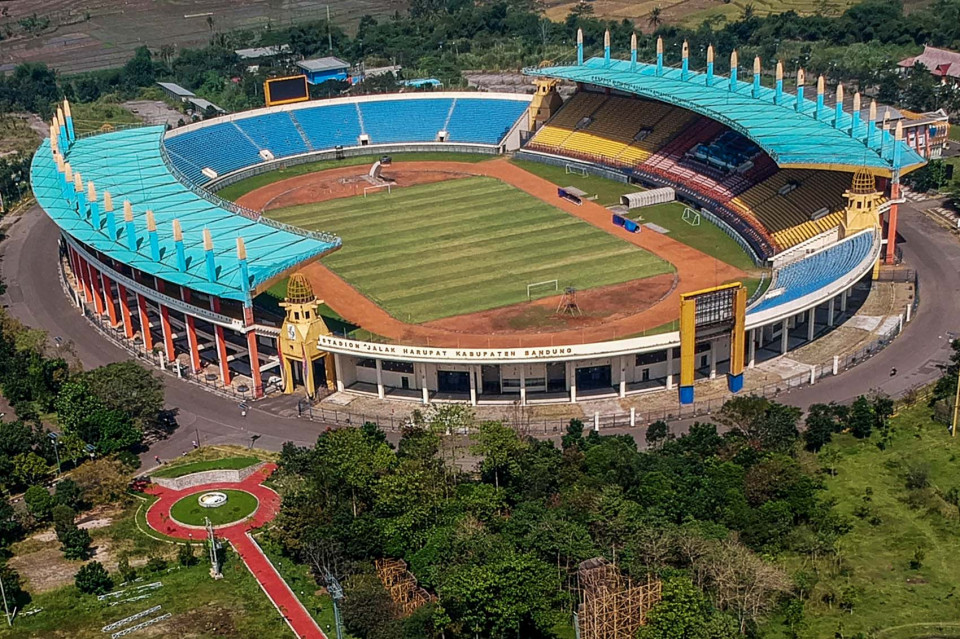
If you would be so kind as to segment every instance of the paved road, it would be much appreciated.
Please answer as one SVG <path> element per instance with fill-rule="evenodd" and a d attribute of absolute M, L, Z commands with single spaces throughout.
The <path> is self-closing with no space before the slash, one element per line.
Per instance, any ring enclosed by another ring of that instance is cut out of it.
<path fill-rule="evenodd" d="M 834 379 L 781 396 L 781 400 L 804 408 L 813 403 L 833 401 L 845 402 L 876 388 L 894 396 L 917 384 L 934 380 L 939 374 L 938 365 L 948 361 L 950 333 L 960 332 L 960 242 L 910 206 L 902 206 L 900 224 L 905 260 L 919 272 L 921 305 L 915 318 L 893 344 L 868 361 Z M 87 368 L 121 360 L 129 356 L 97 333 L 63 295 L 58 280 L 55 256 L 58 234 L 55 225 L 36 207 L 18 221 L 0 247 L 4 279 L 9 288 L 0 301 L 20 320 L 73 343 L 78 357 Z M 144 457 L 151 462 L 155 454 L 166 460 L 188 450 L 198 430 L 203 443 L 249 444 L 252 433 L 262 435 L 256 446 L 277 451 L 285 441 L 311 445 L 325 426 L 276 414 L 278 406 L 290 407 L 289 399 L 258 404 L 242 419 L 235 402 L 211 394 L 196 386 L 165 377 L 167 405 L 178 412 L 179 427 L 169 438 L 155 443 Z M 895 378 L 888 375 L 894 365 L 900 372 Z"/>

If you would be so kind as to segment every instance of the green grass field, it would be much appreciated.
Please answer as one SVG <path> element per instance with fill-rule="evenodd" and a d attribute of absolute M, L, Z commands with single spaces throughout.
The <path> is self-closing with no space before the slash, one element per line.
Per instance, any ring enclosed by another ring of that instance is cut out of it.
<path fill-rule="evenodd" d="M 669 230 L 669 237 L 703 252 L 717 257 L 723 262 L 744 270 L 751 270 L 755 268 L 752 260 L 735 241 L 715 225 L 705 220 L 698 226 L 692 226 L 682 220 L 684 204 L 672 202 L 632 210 L 631 216 L 640 216 L 642 223 L 651 222 Z M 636 192 L 643 189 L 637 185 L 623 183 L 599 177 L 567 174 L 564 168 L 530 161 L 514 160 L 514 164 L 559 186 L 575 186 L 597 197 L 597 203 L 606 206 L 619 203 L 619 197 L 624 194 Z"/>
<path fill-rule="evenodd" d="M 212 470 L 239 470 L 260 462 L 260 458 L 248 456 L 198 461 L 177 465 L 165 466 L 149 474 L 153 477 L 168 478 L 175 478 L 193 473 Z"/>
<path fill-rule="evenodd" d="M 957 509 L 943 498 L 951 488 L 960 486 L 960 439 L 951 438 L 944 427 L 929 420 L 930 409 L 923 405 L 904 410 L 892 420 L 893 438 L 886 450 L 877 448 L 878 434 L 863 442 L 847 434 L 838 435 L 821 456 L 821 465 L 836 468 L 836 475 L 825 475 L 826 498 L 836 501 L 836 510 L 849 519 L 854 528 L 838 542 L 837 555 L 813 561 L 810 557 L 788 557 L 784 566 L 793 574 L 804 573 L 813 577 L 813 587 L 806 608 L 807 627 L 799 636 L 805 639 L 832 637 L 841 623 L 844 637 L 867 636 L 888 639 L 908 639 L 960 637 L 960 570 L 957 563 L 957 549 L 960 545 L 960 520 Z M 823 600 L 828 593 L 839 593 L 854 592 L 855 603 L 851 612 Z M 921 468 L 926 478 L 925 487 L 907 487 L 907 472 Z M 787 637 L 786 629 L 774 620 L 766 637 Z M 919 568 L 910 566 L 918 547 L 925 553 Z"/>
<path fill-rule="evenodd" d="M 400 320 L 417 323 L 527 301 L 526 284 L 558 278 L 560 286 L 574 286 L 580 290 L 672 272 L 673 266 L 653 255 L 493 178 L 467 178 L 398 189 L 391 194 L 383 192 L 363 198 L 346 198 L 270 211 L 272 218 L 304 228 L 326 230 L 342 236 L 343 248 L 323 259 L 323 263 Z"/>
<path fill-rule="evenodd" d="M 208 508 L 199 505 L 198 500 L 200 493 L 190 495 L 179 500 L 171 507 L 170 514 L 173 519 L 186 525 L 201 526 L 205 525 L 205 518 L 209 518 L 212 525 L 217 526 L 239 521 L 253 513 L 258 508 L 258 501 L 255 496 L 244 491 L 224 489 L 218 492 L 223 492 L 227 497 L 226 503 L 220 507 Z"/>

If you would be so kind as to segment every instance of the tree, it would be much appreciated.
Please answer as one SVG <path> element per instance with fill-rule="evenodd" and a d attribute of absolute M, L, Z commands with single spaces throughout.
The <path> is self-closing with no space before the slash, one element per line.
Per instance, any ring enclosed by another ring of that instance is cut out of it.
<path fill-rule="evenodd" d="M 573 447 L 576 447 L 582 450 L 584 446 L 584 440 L 583 433 L 584 425 L 581 419 L 573 418 L 568 424 L 566 432 L 561 438 L 561 446 L 563 450 Z"/>
<path fill-rule="evenodd" d="M 12 461 L 13 466 L 12 473 L 15 480 L 22 485 L 35 485 L 43 482 L 51 473 L 51 467 L 45 460 L 34 452 L 31 451 L 26 453 L 21 453 L 15 456 Z"/>
<path fill-rule="evenodd" d="M 65 478 L 57 483 L 55 489 L 55 498 L 57 503 L 67 506 L 75 510 L 82 509 L 84 505 L 83 500 L 82 491 L 75 481 L 69 478 Z"/>
<path fill-rule="evenodd" d="M 371 574 L 358 574 L 347 580 L 344 586 L 344 599 L 341 605 L 344 623 L 349 632 L 360 637 L 380 637 L 386 630 L 384 626 L 396 626 L 396 612 L 394 602 L 378 578 Z"/>
<path fill-rule="evenodd" d="M 92 541 L 90 534 L 85 529 L 79 529 L 76 525 L 72 525 L 56 532 L 61 545 L 61 549 L 66 559 L 77 559 L 81 560 L 86 559 L 90 556 L 90 545 Z"/>
<path fill-rule="evenodd" d="M 144 87 L 152 85 L 155 80 L 155 71 L 150 50 L 145 46 L 141 46 L 136 49 L 134 56 L 127 61 L 123 68 L 122 73 L 126 81 L 131 85 L 135 87 Z"/>
<path fill-rule="evenodd" d="M 645 435 L 645 439 L 648 447 L 653 448 L 657 448 L 666 440 L 669 435 L 669 427 L 666 422 L 659 420 L 652 423 L 648 428 Z"/>
<path fill-rule="evenodd" d="M 177 557 L 179 565 L 187 567 L 195 565 L 198 561 L 194 553 L 193 545 L 190 543 L 183 544 L 178 547 L 178 553 Z"/>
<path fill-rule="evenodd" d="M 118 563 L 117 572 L 122 582 L 129 583 L 135 580 L 137 576 L 137 570 L 130 565 L 128 553 L 122 553 L 119 558 Z"/>
<path fill-rule="evenodd" d="M 875 417 L 869 400 L 863 396 L 859 396 L 852 405 L 848 419 L 848 425 L 852 434 L 859 439 L 864 439 L 870 437 L 875 421 Z"/>
<path fill-rule="evenodd" d="M 647 624 L 639 629 L 636 639 L 724 639 L 737 635 L 736 625 L 732 620 L 717 612 L 705 597 L 687 577 L 677 576 L 665 580 L 662 585 L 662 599 L 647 614 Z"/>
<path fill-rule="evenodd" d="M 125 493 L 129 480 L 122 464 L 116 460 L 111 458 L 93 460 L 82 465 L 72 473 L 72 477 L 83 494 L 83 499 L 93 505 L 100 505 L 114 502 L 122 498 Z"/>
<path fill-rule="evenodd" d="M 61 541 L 71 529 L 76 527 L 75 524 L 76 512 L 68 506 L 60 504 L 53 507 L 52 512 L 52 521 L 56 534 Z"/>
<path fill-rule="evenodd" d="M 453 404 L 432 404 L 427 419 L 430 428 L 433 432 L 448 435 L 455 433 L 463 433 L 473 425 L 475 418 L 473 410 L 466 404 L 451 403 Z"/>
<path fill-rule="evenodd" d="M 2 580 L 7 603 L 11 610 L 15 608 L 23 609 L 21 608 L 30 601 L 30 595 L 23 588 L 22 580 L 18 572 L 5 562 L 0 565 L 0 580 Z"/>
<path fill-rule="evenodd" d="M 106 409 L 118 411 L 128 416 L 137 428 L 146 431 L 156 427 L 164 406 L 164 393 L 162 381 L 157 375 L 133 361 L 125 361 L 106 365 L 82 374 L 82 379 L 88 388 L 100 401 Z M 138 86 L 148 86 L 151 82 Z"/>
<path fill-rule="evenodd" d="M 811 405 L 806 418 L 803 436 L 807 449 L 816 452 L 832 440 L 832 435 L 838 431 L 839 425 L 836 418 L 836 413 L 834 405 L 818 404 Z"/>
<path fill-rule="evenodd" d="M 515 431 L 499 422 L 489 421 L 481 424 L 478 433 L 472 437 L 476 443 L 471 446 L 471 453 L 483 456 L 479 466 L 483 473 L 493 475 L 495 487 L 499 489 L 501 475 L 518 471 L 517 456 L 526 446 Z"/>
<path fill-rule="evenodd" d="M 662 17 L 662 8 L 659 6 L 655 6 L 651 11 L 648 16 L 647 23 L 650 28 L 654 30 L 661 26 L 663 22 Z"/>
<path fill-rule="evenodd" d="M 799 434 L 797 427 L 800 415 L 799 409 L 774 402 L 758 396 L 745 396 L 732 399 L 724 404 L 717 417 L 717 422 L 734 432 L 738 433 L 764 450 L 771 451 L 786 452 L 791 449 Z"/>
<path fill-rule="evenodd" d="M 44 486 L 34 485 L 27 489 L 24 495 L 24 501 L 30 514 L 36 519 L 41 522 L 49 520 L 53 508 L 55 504 L 55 499 Z"/>
<path fill-rule="evenodd" d="M 113 586 L 113 581 L 108 572 L 100 562 L 94 561 L 83 565 L 75 576 L 75 585 L 81 593 L 100 595 L 109 592 Z"/>

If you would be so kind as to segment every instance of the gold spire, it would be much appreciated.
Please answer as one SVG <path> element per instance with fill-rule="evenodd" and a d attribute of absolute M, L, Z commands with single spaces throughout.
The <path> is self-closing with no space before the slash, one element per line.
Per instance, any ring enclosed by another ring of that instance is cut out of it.
<path fill-rule="evenodd" d="M 76 171 L 74 174 L 74 188 L 77 193 L 83 193 L 83 185 L 80 172 Z"/>
<path fill-rule="evenodd" d="M 183 236 L 181 226 L 178 219 L 174 219 L 172 222 L 173 232 L 173 237 L 175 242 L 183 242 Z"/>
<path fill-rule="evenodd" d="M 835 99 L 836 104 L 842 106 L 844 97 L 844 92 L 842 84 L 838 84 L 836 92 L 836 101 Z"/>
<path fill-rule="evenodd" d="M 853 111 L 857 113 L 861 112 L 861 95 L 859 91 L 854 93 L 853 102 Z"/>
<path fill-rule="evenodd" d="M 317 299 L 307 279 L 303 274 L 298 272 L 293 274 L 290 278 L 288 282 L 285 301 L 294 304 L 309 304 Z"/>
<path fill-rule="evenodd" d="M 104 211 L 113 211 L 114 207 L 113 206 L 112 197 L 109 191 L 104 190 Z"/>
<path fill-rule="evenodd" d="M 124 215 L 124 219 L 127 223 L 133 221 L 133 214 L 132 205 L 128 200 L 124 200 L 123 207 Z"/>
<path fill-rule="evenodd" d="M 714 61 L 714 49 L 712 45 L 708 45 L 707 51 L 706 54 L 706 59 L 707 63 L 713 63 Z"/>
<path fill-rule="evenodd" d="M 776 65 L 776 75 L 775 77 L 777 81 L 783 81 L 783 69 L 782 62 L 778 61 Z"/>
<path fill-rule="evenodd" d="M 731 69 L 738 67 L 738 55 L 736 50 L 734 49 L 731 53 L 730 59 L 730 63 Z"/>
<path fill-rule="evenodd" d="M 797 86 L 799 87 L 804 85 L 805 81 L 805 73 L 803 69 L 799 68 L 797 72 Z"/>
<path fill-rule="evenodd" d="M 823 95 L 825 91 L 825 82 L 824 77 L 822 74 L 818 77 L 817 86 L 817 91 L 818 95 Z"/>
<path fill-rule="evenodd" d="M 155 218 L 153 211 L 148 209 L 146 212 L 146 227 L 148 231 L 153 232 L 157 230 Z"/>
<path fill-rule="evenodd" d="M 97 200 L 97 196 L 94 182 L 91 179 L 87 184 L 88 196 L 87 194 L 88 201 L 93 202 Z"/>
<path fill-rule="evenodd" d="M 203 245 L 205 251 L 213 251 L 213 244 L 211 232 L 207 228 L 203 228 Z"/>
<path fill-rule="evenodd" d="M 868 119 L 875 122 L 877 118 L 877 105 L 875 100 L 871 100 L 871 103 L 869 109 L 869 114 Z"/>
<path fill-rule="evenodd" d="M 868 172 L 863 166 L 853 176 L 851 188 L 851 192 L 855 194 L 862 195 L 871 194 L 876 192 L 875 179 L 873 175 Z"/>
<path fill-rule="evenodd" d="M 243 238 L 238 236 L 236 239 L 237 253 L 237 260 L 246 260 L 247 256 L 245 248 L 245 244 Z"/>
<path fill-rule="evenodd" d="M 761 72 L 761 61 L 759 57 L 760 56 L 755 56 L 754 61 L 753 68 L 754 74 L 759 75 Z"/>
<path fill-rule="evenodd" d="M 687 59 L 689 55 L 689 46 L 687 40 L 684 40 L 682 44 L 682 59 Z"/>
<path fill-rule="evenodd" d="M 663 54 L 663 42 L 662 37 L 658 37 L 657 40 L 656 48 L 656 52 L 659 56 Z"/>

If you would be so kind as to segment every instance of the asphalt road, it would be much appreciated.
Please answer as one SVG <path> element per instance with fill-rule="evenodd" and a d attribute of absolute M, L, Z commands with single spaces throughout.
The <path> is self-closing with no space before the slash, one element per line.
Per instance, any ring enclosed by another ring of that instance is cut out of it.
<path fill-rule="evenodd" d="M 938 366 L 948 360 L 951 334 L 960 331 L 960 242 L 910 206 L 901 206 L 900 228 L 905 262 L 917 269 L 921 281 L 919 310 L 902 335 L 876 356 L 840 376 L 781 396 L 779 400 L 804 408 L 817 402 L 845 402 L 876 389 L 895 396 L 920 383 L 932 381 L 940 374 Z M 89 325 L 63 294 L 58 279 L 56 260 L 58 231 L 55 225 L 35 206 L 13 225 L 7 240 L 0 244 L 0 257 L 7 291 L 0 301 L 13 315 L 25 323 L 71 342 L 80 361 L 88 369 L 127 358 L 127 353 L 114 346 Z M 276 414 L 278 407 L 290 408 L 290 398 L 255 405 L 242 418 L 236 403 L 174 378 L 165 377 L 167 407 L 176 412 L 179 426 L 168 438 L 155 442 L 143 457 L 149 465 L 155 454 L 166 460 L 188 450 L 199 432 L 202 444 L 250 444 L 252 434 L 260 435 L 255 446 L 276 451 L 288 440 L 300 444 L 312 444 L 325 425 Z M 682 430 L 685 424 L 676 424 L 673 429 Z M 900 372 L 890 377 L 892 366 Z"/>

